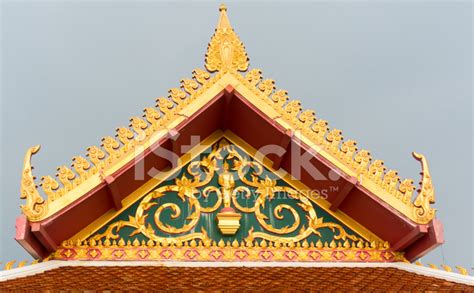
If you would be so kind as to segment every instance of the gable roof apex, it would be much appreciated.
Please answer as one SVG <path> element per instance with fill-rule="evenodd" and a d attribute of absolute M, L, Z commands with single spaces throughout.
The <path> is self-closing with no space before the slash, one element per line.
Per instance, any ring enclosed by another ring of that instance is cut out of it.
<path fill-rule="evenodd" d="M 118 127 L 114 136 L 103 137 L 101 146 L 88 147 L 86 157 L 78 156 L 73 157 L 71 168 L 64 166 L 58 167 L 57 180 L 50 176 L 42 176 L 40 185 L 46 197 L 41 196 L 35 184 L 30 161 L 33 154 L 38 151 L 39 147 L 30 148 L 25 156 L 21 187 L 21 198 L 27 201 L 21 208 L 25 217 L 17 222 L 17 240 L 33 250 L 33 244 L 24 244 L 30 240 L 40 242 L 37 246 L 50 252 L 55 250 L 62 241 L 67 240 L 65 233 L 53 238 L 49 233 L 55 233 L 52 222 L 63 216 L 76 205 L 84 204 L 86 198 L 97 196 L 94 203 L 111 196 L 115 210 L 120 210 L 122 200 L 134 190 L 125 191 L 119 197 L 112 187 L 134 163 L 135 158 L 143 155 L 143 161 L 151 150 L 166 141 L 171 144 L 170 149 L 177 150 L 177 146 L 169 139 L 177 137 L 178 131 L 192 128 L 195 120 L 199 118 L 202 125 L 209 124 L 208 117 L 218 121 L 227 112 L 235 113 L 239 111 L 258 116 L 262 127 L 272 128 L 275 134 L 274 141 L 287 141 L 286 148 L 293 142 L 300 148 L 312 153 L 313 158 L 322 166 L 342 175 L 341 192 L 328 199 L 332 209 L 350 209 L 354 219 L 364 221 L 363 225 L 370 225 L 369 230 L 378 225 L 367 217 L 368 202 L 379 208 L 373 217 L 380 217 L 383 213 L 390 214 L 390 224 L 397 231 L 396 236 L 390 233 L 390 239 L 381 238 L 390 242 L 397 252 L 411 246 L 415 252 L 408 253 L 407 260 L 415 259 L 443 242 L 441 225 L 435 218 L 435 210 L 431 206 L 434 201 L 434 191 L 426 158 L 417 152 L 412 155 L 422 164 L 422 179 L 418 193 L 414 194 L 415 188 L 412 178 L 401 180 L 397 171 L 387 169 L 382 160 L 373 160 L 368 150 L 358 150 L 356 140 L 344 140 L 341 129 L 329 129 L 327 120 L 316 118 L 314 110 L 303 109 L 300 102 L 289 98 L 286 91 L 276 89 L 273 79 L 264 79 L 260 69 L 249 69 L 249 60 L 243 44 L 231 26 L 227 16 L 227 8 L 221 5 L 218 25 L 210 41 L 205 60 L 205 69 L 193 69 L 193 77 L 181 79 L 180 87 L 170 88 L 168 97 L 161 97 L 156 100 L 156 107 L 146 107 L 142 116 L 131 117 L 129 127 Z M 217 129 L 227 130 L 228 124 L 221 122 L 206 126 L 206 133 L 199 133 L 193 128 L 197 133 L 206 137 Z M 265 137 L 254 134 L 257 144 L 263 144 Z M 358 195 L 353 197 L 350 204 L 346 198 L 349 193 L 357 191 Z M 28 229 L 34 231 L 35 236 L 26 241 Z M 252 132 L 251 127 L 260 127 L 248 124 L 243 132 Z M 228 108 L 231 101 L 238 106 L 239 110 Z M 279 158 L 277 165 L 282 165 L 283 158 Z M 198 116 L 206 111 L 206 117 Z"/>

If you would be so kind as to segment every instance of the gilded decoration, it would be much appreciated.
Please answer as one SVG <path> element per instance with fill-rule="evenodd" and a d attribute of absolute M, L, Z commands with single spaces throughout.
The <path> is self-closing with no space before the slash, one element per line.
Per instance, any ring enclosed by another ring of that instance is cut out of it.
<path fill-rule="evenodd" d="M 226 13 L 227 9 L 223 4 L 219 9 L 221 15 L 214 35 L 211 39 L 206 56 L 206 69 L 210 72 L 220 71 L 223 72 L 232 70 L 241 71 L 246 71 L 249 64 L 247 54 L 243 44 L 238 37 L 231 26 Z"/>
<path fill-rule="evenodd" d="M 145 196 L 130 210 L 118 216 L 103 228 L 90 237 L 90 241 L 118 241 L 122 243 L 138 241 L 153 241 L 161 245 L 183 245 L 190 241 L 201 241 L 205 246 L 220 240 L 253 242 L 265 240 L 280 245 L 299 245 L 305 241 L 311 243 L 334 242 L 334 245 L 364 245 L 364 240 L 342 225 L 316 205 L 303 193 L 290 186 L 273 174 L 258 162 L 250 158 L 235 145 L 224 138 L 213 145 L 209 154 L 202 154 L 200 159 L 192 161 L 179 172 L 176 177 L 161 184 Z"/>
<path fill-rule="evenodd" d="M 32 173 L 31 159 L 32 155 L 37 153 L 40 149 L 40 145 L 36 145 L 36 146 L 29 148 L 25 156 L 24 161 L 24 165 L 22 173 L 21 190 L 21 199 L 26 199 L 26 203 L 21 206 L 22 211 L 29 219 L 34 220 L 40 218 L 47 213 L 48 205 L 38 192 L 37 187 L 34 182 L 35 178 Z"/>
<path fill-rule="evenodd" d="M 262 112 L 275 120 L 275 124 L 293 131 L 302 142 L 315 150 L 343 173 L 358 179 L 360 185 L 416 223 L 423 224 L 429 223 L 435 216 L 436 211 L 431 205 L 435 199 L 433 186 L 426 158 L 419 153 L 414 156 L 422 164 L 422 178 L 417 192 L 412 179 L 401 179 L 397 171 L 388 169 L 382 160 L 374 160 L 368 150 L 358 148 L 356 140 L 345 139 L 340 129 L 330 129 L 326 120 L 317 118 L 314 111 L 304 109 L 299 101 L 290 99 L 286 90 L 276 89 L 274 80 L 263 78 L 260 69 L 248 69 L 248 59 L 244 46 L 230 25 L 227 15 L 226 8 L 222 6 L 220 10 L 220 19 L 215 33 L 210 42 L 206 56 L 205 69 L 194 69 L 192 78 L 183 78 L 179 87 L 170 88 L 167 97 L 158 97 L 155 107 L 145 107 L 142 117 L 132 117 L 128 127 L 117 128 L 115 137 L 109 136 L 104 137 L 100 146 L 92 146 L 87 149 L 86 157 L 74 156 L 72 166 L 60 166 L 55 178 L 48 176 L 42 176 L 40 186 L 45 196 L 41 196 L 35 185 L 30 163 L 31 155 L 38 151 L 34 148 L 28 150 L 25 159 L 21 188 L 21 198 L 27 200 L 21 209 L 31 222 L 40 221 L 58 212 L 101 183 L 106 175 L 111 174 L 132 160 L 136 154 L 169 134 L 171 130 L 197 111 L 228 85 L 232 85 L 235 90 L 258 107 Z"/>
<path fill-rule="evenodd" d="M 333 241 L 329 243 L 325 242 L 310 243 L 306 241 L 286 245 L 280 242 L 262 241 L 233 241 L 205 242 L 192 240 L 188 242 L 175 244 L 167 242 L 159 243 L 152 241 L 138 241 L 130 242 L 106 240 L 102 242 L 63 243 L 60 248 L 50 256 L 50 260 L 134 260 L 145 261 L 149 260 L 168 261 L 182 261 L 237 262 L 253 261 L 304 262 L 388 262 L 406 262 L 402 252 L 393 252 L 382 244 L 380 245 L 359 242 L 350 244 L 346 242 L 337 244 Z"/>

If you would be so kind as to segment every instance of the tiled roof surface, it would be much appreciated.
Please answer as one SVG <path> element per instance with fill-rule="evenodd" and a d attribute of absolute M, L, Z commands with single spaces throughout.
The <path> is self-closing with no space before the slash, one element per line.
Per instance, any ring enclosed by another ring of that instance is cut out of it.
<path fill-rule="evenodd" d="M 62 267 L 31 276 L 0 282 L 0 293 L 11 290 L 18 291 L 46 291 L 53 292 L 62 290 L 81 291 L 86 290 L 103 291 L 107 290 L 146 291 L 224 291 L 228 292 L 237 291 L 344 291 L 438 291 L 444 290 L 474 292 L 474 287 L 431 277 L 420 275 L 395 268 L 329 267 L 308 268 L 298 267 L 172 267 L 150 266 L 128 266 L 92 267 L 78 266 L 76 267 Z"/>

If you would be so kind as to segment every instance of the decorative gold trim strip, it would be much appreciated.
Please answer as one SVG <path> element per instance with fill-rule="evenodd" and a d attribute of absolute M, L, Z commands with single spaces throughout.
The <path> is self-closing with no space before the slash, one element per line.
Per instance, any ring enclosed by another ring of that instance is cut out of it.
<path fill-rule="evenodd" d="M 319 242 L 315 245 L 307 242 L 299 243 L 291 247 L 269 241 L 239 242 L 235 240 L 231 243 L 222 241 L 205 244 L 192 240 L 188 243 L 173 245 L 160 245 L 152 241 L 144 242 L 124 243 L 122 239 L 119 243 L 115 241 L 102 243 L 92 243 L 92 245 L 69 245 L 65 244 L 49 257 L 53 260 L 116 260 L 141 260 L 146 261 L 150 260 L 167 261 L 218 261 L 235 262 L 258 261 L 325 262 L 407 262 L 402 252 L 394 252 L 381 246 L 367 243 L 365 245 L 355 244 L 351 245 L 347 242 L 342 245 L 336 245 L 334 241 L 330 243 L 323 243 Z"/>

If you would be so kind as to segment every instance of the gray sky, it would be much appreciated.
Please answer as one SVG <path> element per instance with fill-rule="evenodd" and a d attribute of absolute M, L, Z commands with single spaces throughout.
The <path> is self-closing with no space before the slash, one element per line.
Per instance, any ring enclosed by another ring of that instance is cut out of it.
<path fill-rule="evenodd" d="M 424 257 L 423 262 L 473 267 L 472 123 L 472 8 L 470 2 L 438 1 L 370 1 L 286 2 L 227 3 L 231 23 L 246 46 L 252 68 L 261 68 L 265 77 L 276 79 L 278 87 L 288 90 L 291 97 L 302 101 L 304 107 L 315 109 L 318 117 L 329 120 L 330 126 L 342 129 L 344 137 L 356 139 L 360 147 L 370 149 L 375 157 L 385 160 L 387 166 L 399 170 L 400 176 L 419 179 L 420 166 L 409 154 L 415 150 L 427 155 L 436 191 L 438 214 L 444 225 L 446 244 Z M 2 1 L 1 158 L 0 261 L 26 258 L 27 254 L 13 239 L 15 218 L 20 212 L 19 187 L 23 156 L 28 147 L 38 143 L 42 144 L 42 149 L 33 161 L 36 176 L 54 174 L 57 166 L 70 163 L 72 156 L 85 153 L 87 146 L 100 144 L 100 137 L 114 134 L 115 127 L 127 125 L 129 117 L 139 114 L 144 107 L 153 105 L 156 97 L 166 95 L 169 88 L 177 86 L 181 78 L 191 76 L 192 68 L 203 67 L 205 51 L 218 19 L 218 2 L 178 3 L 135 1 Z"/>

